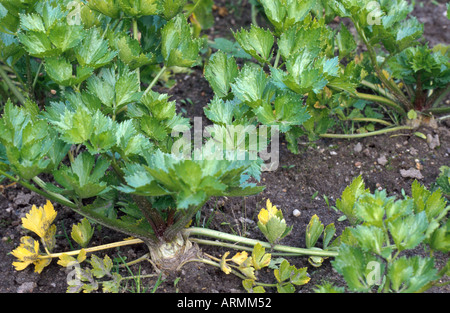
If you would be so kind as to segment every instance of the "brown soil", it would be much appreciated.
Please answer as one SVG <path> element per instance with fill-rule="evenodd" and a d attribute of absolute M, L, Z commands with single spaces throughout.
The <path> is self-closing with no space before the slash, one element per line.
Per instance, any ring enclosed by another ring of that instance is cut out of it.
<path fill-rule="evenodd" d="M 305 227 L 315 213 L 324 224 L 335 223 L 338 236 L 348 224 L 337 220 L 341 215 L 327 205 L 323 197 L 328 197 L 331 207 L 354 177 L 361 174 L 370 189 L 385 188 L 389 194 L 401 196 L 403 189 L 408 195 L 413 179 L 402 177 L 399 170 L 415 168 L 417 159 L 422 166 L 420 182 L 428 187 L 437 179 L 441 165 L 450 165 L 450 125 L 440 124 L 437 129 L 421 128 L 421 133 L 439 136 L 440 146 L 434 149 L 430 148 L 426 141 L 408 132 L 367 138 L 359 140 L 322 140 L 312 143 L 300 143 L 300 152 L 297 156 L 288 151 L 282 138 L 280 148 L 280 166 L 277 171 L 263 173 L 261 182 L 267 189 L 259 195 L 242 199 L 213 198 L 203 209 L 200 222 L 207 221 L 213 213 L 210 228 L 258 239 L 264 239 L 256 226 L 257 214 L 267 199 L 282 210 L 288 224 L 293 226 L 293 232 L 280 243 L 304 248 Z M 8 253 L 19 244 L 20 239 L 26 232 L 21 228 L 20 219 L 35 204 L 39 206 L 45 204 L 45 199 L 19 186 L 7 188 L 0 199 L 0 293 L 28 292 L 39 293 L 64 293 L 67 287 L 65 270 L 54 262 L 39 275 L 30 267 L 18 273 L 11 264 L 15 259 Z M 245 292 L 240 279 L 232 275 L 227 275 L 214 267 L 199 263 L 188 263 L 179 272 L 168 275 L 156 291 L 166 293 L 218 293 Z M 201 69 L 197 68 L 190 74 L 178 75 L 176 85 L 168 91 L 188 116 L 203 116 L 203 107 L 211 100 L 212 92 L 202 75 Z M 250 25 L 250 15 L 247 1 L 216 1 L 217 7 L 227 7 L 228 15 L 220 16 L 216 10 L 216 25 L 207 33 L 212 37 L 230 37 L 229 29 Z M 426 25 L 426 37 L 433 45 L 439 42 L 449 44 L 449 31 L 445 30 L 450 24 L 443 15 L 445 4 L 437 6 L 426 0 L 423 7 L 418 6 L 415 13 Z M 319 268 L 312 267 L 306 258 L 299 257 L 288 260 L 298 267 L 308 267 L 311 283 L 297 289 L 298 292 L 312 292 L 315 285 L 328 281 L 342 286 L 343 280 L 332 268 L 329 259 Z M 71 224 L 79 222 L 80 216 L 66 208 L 56 205 L 58 216 L 56 221 L 58 232 L 56 251 L 67 251 L 72 249 L 68 240 Z M 121 256 L 130 261 L 141 256 L 147 252 L 143 244 L 107 251 L 112 258 Z M 121 240 L 124 236 L 104 228 L 98 228 L 91 243 L 92 246 Z M 132 272 L 143 275 L 154 273 L 151 264 L 146 262 L 131 267 Z M 201 247 L 205 252 L 220 257 L 226 250 L 213 247 Z M 261 281 L 274 282 L 273 272 L 266 270 L 259 274 Z M 146 278 L 140 283 L 151 292 L 157 278 Z M 432 293 L 450 292 L 450 286 L 430 289 Z M 437 266 L 442 266 L 446 258 L 437 256 Z M 384 155 L 388 163 L 381 165 L 377 159 Z M 295 218 L 292 213 L 297 208 L 302 214 Z M 187 98 L 191 99 L 193 104 L 179 102 Z M 134 284 L 130 280 L 128 292 L 132 291 Z M 123 269 L 122 275 L 129 276 L 128 272 Z M 266 290 L 274 293 L 275 288 Z M 73 248 L 77 249 L 76 244 L 72 242 Z"/>

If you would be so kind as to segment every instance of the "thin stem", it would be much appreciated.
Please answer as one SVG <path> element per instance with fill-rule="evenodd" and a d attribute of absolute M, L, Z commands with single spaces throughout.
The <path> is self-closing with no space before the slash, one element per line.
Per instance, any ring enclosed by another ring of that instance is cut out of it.
<path fill-rule="evenodd" d="M 371 89 L 390 99 L 394 101 L 396 101 L 396 98 L 389 92 L 377 85 L 367 81 L 368 80 L 362 80 L 360 84 Z"/>
<path fill-rule="evenodd" d="M 195 11 L 198 6 L 202 1 L 203 0 L 198 0 L 194 6 L 185 14 L 186 18 L 189 18 L 191 14 Z"/>
<path fill-rule="evenodd" d="M 355 96 L 360 99 L 371 101 L 385 105 L 386 105 L 392 109 L 393 109 L 398 113 L 403 116 L 407 115 L 406 114 L 406 111 L 400 106 L 395 102 L 385 97 L 376 95 L 368 94 L 364 93 L 356 92 Z"/>
<path fill-rule="evenodd" d="M 235 243 L 229 243 L 218 241 L 214 241 L 205 239 L 193 238 L 189 238 L 189 241 L 199 244 L 205 245 L 222 247 L 242 251 L 247 251 L 251 252 L 253 251 L 253 247 L 234 244 Z M 271 255 L 276 256 L 292 256 L 294 257 L 299 255 L 295 253 L 283 253 L 271 252 Z"/>
<path fill-rule="evenodd" d="M 254 246 L 259 243 L 262 246 L 277 251 L 291 253 L 298 256 L 301 255 L 317 256 L 328 257 L 334 257 L 338 255 L 338 252 L 321 250 L 299 248 L 281 245 L 276 245 L 272 246 L 270 243 L 248 238 L 246 238 L 239 236 L 225 233 L 209 229 L 200 228 L 196 227 L 190 227 L 192 228 L 185 229 L 184 233 L 189 236 L 195 235 L 198 236 L 205 236 L 222 240 L 234 242 L 237 244 L 242 244 L 247 245 Z"/>
<path fill-rule="evenodd" d="M 5 72 L 1 66 L 0 67 L 0 75 L 3 80 L 4 80 L 8 87 L 16 97 L 19 101 L 20 103 L 24 104 L 26 101 L 26 99 L 13 83 L 10 79 L 6 72 Z"/>
<path fill-rule="evenodd" d="M 42 259 L 57 258 L 64 255 L 71 256 L 73 256 L 78 255 L 83 249 L 86 253 L 90 253 L 114 248 L 119 247 L 130 245 L 140 244 L 145 243 L 140 239 L 132 239 L 130 240 L 126 240 L 98 246 L 77 250 L 67 252 L 57 253 L 52 253 L 47 255 L 41 256 L 39 257 Z"/>
<path fill-rule="evenodd" d="M 446 107 L 432 108 L 423 111 L 424 113 L 441 114 L 450 113 L 450 106 Z"/>
<path fill-rule="evenodd" d="M 133 36 L 135 40 L 139 42 L 139 34 L 137 20 L 138 19 L 134 18 L 132 19 L 133 31 Z M 141 90 L 140 81 L 140 69 L 139 66 L 136 70 L 137 78 L 138 76 L 139 86 L 139 91 Z"/>
<path fill-rule="evenodd" d="M 256 7 L 252 2 L 251 4 L 251 14 L 252 24 L 258 27 L 257 18 L 257 12 Z"/>
<path fill-rule="evenodd" d="M 428 99 L 426 106 L 426 108 L 432 108 L 439 105 L 446 97 L 450 92 L 450 84 L 448 84 L 447 87 L 440 90 L 435 90 L 433 95 Z"/>
<path fill-rule="evenodd" d="M 281 54 L 280 52 L 280 48 L 279 50 L 278 48 L 276 56 L 274 63 L 274 68 L 278 68 L 278 66 Z"/>
<path fill-rule="evenodd" d="M 348 139 L 361 138 L 379 135 L 383 134 L 397 131 L 402 130 L 412 130 L 413 128 L 414 127 L 406 126 L 399 126 L 397 127 L 387 128 L 376 131 L 366 133 L 356 134 L 320 134 L 319 136 L 323 138 L 333 138 Z"/>
<path fill-rule="evenodd" d="M 38 78 L 44 62 L 41 61 L 39 66 L 37 72 L 33 81 L 32 88 L 34 90 L 37 83 Z"/>
<path fill-rule="evenodd" d="M 393 124 L 387 121 L 375 118 L 349 118 L 351 119 L 347 119 L 347 120 L 359 122 L 373 122 L 385 125 L 386 126 L 393 126 Z"/>
<path fill-rule="evenodd" d="M 28 94 L 30 98 L 34 98 L 34 92 L 32 87 L 33 83 L 31 71 L 31 60 L 29 55 L 27 53 L 26 58 L 27 83 Z"/>
<path fill-rule="evenodd" d="M 144 95 L 152 89 L 159 79 L 163 74 L 166 71 L 167 67 L 165 66 L 164 65 L 161 69 L 150 84 L 147 88 L 144 93 Z"/>

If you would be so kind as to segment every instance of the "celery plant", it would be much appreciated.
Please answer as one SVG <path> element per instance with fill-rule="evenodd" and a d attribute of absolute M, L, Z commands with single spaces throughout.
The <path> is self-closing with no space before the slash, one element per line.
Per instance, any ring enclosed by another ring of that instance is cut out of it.
<path fill-rule="evenodd" d="M 298 0 L 259 0 L 262 12 L 269 25 L 268 30 L 256 25 L 235 32 L 234 37 L 244 51 L 253 57 L 257 64 L 247 63 L 238 71 L 234 59 L 219 51 L 211 58 L 205 73 L 218 99 L 211 102 L 205 113 L 232 110 L 232 119 L 224 119 L 225 115 L 215 115 L 216 121 L 224 124 L 237 122 L 242 113 L 265 125 L 278 127 L 285 135 L 291 150 L 297 152 L 297 137 L 306 133 L 310 138 L 325 137 L 339 137 L 350 138 L 367 136 L 411 128 L 406 121 L 417 116 L 421 119 L 425 115 L 449 112 L 450 108 L 441 104 L 450 91 L 449 50 L 442 45 L 430 48 L 427 43 L 422 43 L 423 25 L 409 15 L 414 7 L 403 0 L 389 1 L 351 0 L 345 1 L 326 0 L 322 1 Z M 328 130 L 336 124 L 335 116 L 344 121 L 367 124 L 356 134 L 327 134 Z M 329 24 L 337 18 L 348 22 L 355 29 L 356 35 L 342 22 L 336 30 Z M 374 124 L 388 126 L 380 130 L 375 130 Z M 386 113 L 392 121 L 385 120 L 382 113 Z M 359 49 L 358 42 L 362 43 L 363 49 Z M 368 104 L 376 104 L 375 109 Z"/>

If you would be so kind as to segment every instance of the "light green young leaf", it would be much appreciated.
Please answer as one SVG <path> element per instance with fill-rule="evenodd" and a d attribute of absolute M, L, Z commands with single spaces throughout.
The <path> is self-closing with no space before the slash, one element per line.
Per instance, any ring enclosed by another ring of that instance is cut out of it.
<path fill-rule="evenodd" d="M 232 90 L 236 97 L 249 106 L 253 108 L 256 108 L 260 106 L 265 102 L 269 101 L 267 94 L 269 79 L 264 71 L 261 67 L 246 64 L 242 69 L 239 74 L 236 78 L 234 83 L 231 84 Z"/>
<path fill-rule="evenodd" d="M 239 71 L 236 62 L 234 58 L 229 56 L 222 51 L 218 51 L 211 57 L 209 61 L 205 67 L 205 78 L 207 79 L 216 95 L 221 98 L 226 97 L 229 93 L 232 83 L 234 83 L 235 79 L 238 75 Z"/>
<path fill-rule="evenodd" d="M 235 106 L 232 102 L 223 100 L 217 96 L 215 96 L 204 110 L 205 115 L 208 119 L 216 124 L 225 125 L 231 125 L 233 121 L 234 112 Z"/>
<path fill-rule="evenodd" d="M 423 241 L 425 237 L 425 233 L 428 227 L 428 223 L 427 218 L 425 212 L 420 212 L 420 213 L 396 219 L 388 224 L 388 228 L 391 235 L 398 250 L 402 251 L 406 249 L 413 249 Z"/>
<path fill-rule="evenodd" d="M 21 32 L 17 34 L 19 41 L 23 44 L 25 49 L 30 55 L 41 58 L 47 56 L 52 55 L 54 52 L 51 42 L 45 33 L 32 31 L 29 31 L 25 33 Z"/>
<path fill-rule="evenodd" d="M 188 0 L 160 0 L 159 3 L 160 7 L 160 11 L 162 15 L 166 20 L 170 20 L 171 19 L 181 12 L 181 11 L 186 4 Z"/>
<path fill-rule="evenodd" d="M 274 111 L 270 104 L 264 104 L 256 109 L 255 112 L 258 116 L 258 120 L 265 125 L 271 125 L 269 126 L 278 125 L 281 132 L 287 132 L 294 126 L 300 126 L 311 117 L 310 116 L 300 96 L 289 93 L 286 93 L 276 97 L 274 104 Z"/>
<path fill-rule="evenodd" d="M 103 66 L 111 62 L 118 53 L 114 51 L 111 51 L 108 45 L 108 41 L 102 38 L 100 32 L 97 28 L 93 27 L 86 32 L 86 35 L 82 41 L 81 44 L 75 47 L 75 55 L 80 65 L 85 67 L 89 67 L 98 68 Z"/>
<path fill-rule="evenodd" d="M 87 2 L 87 4 L 90 9 L 94 10 L 112 18 L 118 18 L 120 15 L 120 8 L 117 0 L 91 0 Z"/>
<path fill-rule="evenodd" d="M 176 114 L 176 101 L 169 101 L 169 96 L 166 94 L 160 94 L 154 91 L 150 91 L 144 94 L 140 100 L 140 103 L 146 108 L 147 114 L 152 116 L 159 121 L 168 120 L 173 118 Z"/>
<path fill-rule="evenodd" d="M 411 188 L 412 196 L 414 203 L 414 211 L 417 213 L 425 211 L 427 217 L 429 221 L 438 216 L 442 213 L 446 206 L 446 200 L 443 198 L 441 189 L 438 189 L 432 193 L 432 192 L 428 190 L 422 185 L 416 181 L 414 181 Z"/>
<path fill-rule="evenodd" d="M 446 253 L 450 252 L 450 224 L 449 219 L 446 224 L 435 230 L 431 236 L 430 240 L 429 240 L 431 249 L 435 249 Z"/>
<path fill-rule="evenodd" d="M 118 0 L 119 5 L 125 14 L 132 17 L 154 15 L 158 13 L 158 0 Z"/>
<path fill-rule="evenodd" d="M 71 237 L 83 248 L 85 248 L 89 243 L 94 233 L 94 229 L 86 218 L 83 218 L 81 222 L 77 224 L 72 226 Z"/>
<path fill-rule="evenodd" d="M 135 70 L 137 68 L 150 64 L 154 63 L 154 57 L 153 53 L 149 52 L 150 53 L 144 53 L 138 41 L 126 35 L 122 37 L 117 41 L 117 46 L 119 53 L 119 57 L 124 63 L 128 65 L 131 70 Z"/>
<path fill-rule="evenodd" d="M 347 186 L 342 194 L 341 198 L 336 200 L 336 208 L 346 215 L 349 221 L 352 225 L 356 224 L 359 219 L 356 213 L 355 205 L 358 199 L 362 194 L 369 193 L 369 189 L 365 189 L 365 185 L 362 176 L 357 176 L 359 177 L 355 178 L 349 186 Z"/>
<path fill-rule="evenodd" d="M 94 156 L 86 152 L 84 152 L 77 157 L 71 165 L 71 167 L 62 166 L 61 168 L 53 173 L 56 181 L 65 188 L 64 193 L 78 196 L 81 199 L 91 198 L 109 190 L 107 183 L 101 180 L 104 178 L 105 173 L 109 166 L 109 162 L 102 158 L 100 158 L 96 161 Z"/>
<path fill-rule="evenodd" d="M 45 59 L 45 68 L 50 78 L 55 82 L 60 85 L 65 86 L 73 86 L 79 84 L 91 76 L 93 72 L 93 68 L 88 67 L 84 67 L 78 66 L 76 70 L 76 74 L 73 73 L 73 67 L 71 63 L 67 59 L 63 57 L 50 57 Z"/>
<path fill-rule="evenodd" d="M 263 268 L 268 266 L 270 263 L 271 258 L 271 254 L 269 254 L 265 252 L 265 248 L 261 246 L 261 244 L 257 243 L 254 247 L 251 258 L 252 258 L 252 263 L 255 270 L 259 270 Z"/>
<path fill-rule="evenodd" d="M 106 116 L 98 110 L 93 117 L 93 127 L 92 132 L 89 138 L 88 142 L 85 142 L 86 147 L 91 154 L 95 154 L 104 153 L 108 152 L 116 143 L 116 139 L 115 132 L 116 134 L 117 125 L 110 117 Z"/>
<path fill-rule="evenodd" d="M 292 55 L 296 55 L 300 51 L 305 48 L 316 54 L 320 53 L 326 46 L 327 42 L 327 38 L 333 35 L 332 31 L 324 24 L 324 20 L 313 19 L 309 16 L 300 24 L 290 28 L 281 34 L 278 43 L 277 42 L 281 55 L 285 60 L 289 59 Z"/>
<path fill-rule="evenodd" d="M 46 31 L 43 20 L 42 19 L 40 15 L 35 13 L 30 13 L 32 14 L 19 14 L 20 20 L 20 24 L 21 28 L 25 30 L 30 31 L 45 33 Z"/>
<path fill-rule="evenodd" d="M 129 69 L 124 69 L 120 74 L 115 85 L 115 91 L 116 95 L 115 104 L 116 110 L 120 109 L 123 106 L 132 102 L 138 101 L 141 97 L 142 94 L 139 91 L 139 87 L 140 83 L 136 72 L 131 72 L 127 70 Z"/>
<path fill-rule="evenodd" d="M 161 45 L 161 52 L 165 62 L 166 67 L 178 66 L 183 67 L 190 67 L 194 65 L 197 60 L 201 45 L 200 40 L 192 38 L 190 27 L 184 15 L 180 14 L 168 22 L 161 31 L 162 38 Z"/>
<path fill-rule="evenodd" d="M 378 261 L 373 257 L 365 253 L 360 248 L 347 245 L 347 244 L 342 243 L 339 248 L 339 254 L 332 262 L 334 269 L 343 276 L 349 288 L 354 291 L 363 292 L 368 292 L 371 288 L 371 284 L 367 280 L 367 265 L 372 261 Z"/>
<path fill-rule="evenodd" d="M 302 21 L 309 13 L 313 7 L 316 1 L 310 0 L 260 0 L 261 3 L 264 9 L 264 11 L 269 20 L 275 28 L 277 34 L 280 34 L 293 26 L 297 23 Z"/>
<path fill-rule="evenodd" d="M 385 238 L 385 235 L 382 229 L 375 226 L 365 226 L 359 225 L 355 228 L 351 228 L 352 235 L 356 238 L 360 247 L 376 254 L 381 255 L 384 242 Z"/>
<path fill-rule="evenodd" d="M 306 239 L 306 248 L 310 248 L 314 247 L 317 241 L 322 234 L 323 230 L 324 230 L 324 226 L 320 221 L 317 215 L 314 215 L 311 219 L 309 223 L 306 228 L 306 235 L 305 233 Z"/>
<path fill-rule="evenodd" d="M 337 44 L 339 51 L 339 59 L 341 60 L 349 55 L 353 52 L 354 52 L 357 47 L 357 45 L 353 36 L 348 29 L 342 22 L 341 24 L 341 28 L 339 33 L 337 34 L 336 39 Z"/>
<path fill-rule="evenodd" d="M 410 258 L 402 257 L 397 259 L 389 266 L 387 274 L 391 282 L 391 288 L 396 292 L 412 293 L 420 290 L 424 286 L 430 282 L 438 278 L 436 269 L 434 266 L 434 258 L 423 258 L 419 256 L 414 256 Z"/>
<path fill-rule="evenodd" d="M 335 223 L 331 223 L 326 226 L 323 234 L 323 249 L 327 249 L 336 232 L 336 228 L 334 224 Z"/>
<path fill-rule="evenodd" d="M 375 195 L 371 194 L 364 194 L 360 196 L 356 204 L 356 213 L 361 219 L 365 223 L 369 225 L 373 225 L 377 227 L 382 227 L 383 223 L 383 219 L 385 214 L 385 206 L 386 198 L 384 193 L 376 193 Z"/>
<path fill-rule="evenodd" d="M 60 52 L 64 52 L 68 50 L 77 46 L 83 39 L 85 35 L 84 30 L 82 25 L 70 25 L 63 22 L 54 26 L 49 34 L 49 38 L 52 43 Z"/>
<path fill-rule="evenodd" d="M 246 52 L 252 56 L 258 61 L 262 63 L 270 63 L 272 56 L 272 50 L 274 43 L 274 37 L 270 31 L 271 30 L 265 30 L 256 26 L 252 25 L 249 31 L 242 29 L 234 34 L 235 39 Z"/>

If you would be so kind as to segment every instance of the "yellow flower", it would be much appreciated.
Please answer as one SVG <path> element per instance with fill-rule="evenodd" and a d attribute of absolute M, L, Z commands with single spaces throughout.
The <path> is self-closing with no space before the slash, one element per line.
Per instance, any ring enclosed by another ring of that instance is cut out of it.
<path fill-rule="evenodd" d="M 25 218 L 22 218 L 23 227 L 34 232 L 41 238 L 45 238 L 47 233 L 50 229 L 52 223 L 56 217 L 57 214 L 51 202 L 47 200 L 46 206 L 37 208 L 34 204 L 29 213 L 27 213 Z"/>
<path fill-rule="evenodd" d="M 260 212 L 258 215 L 258 220 L 264 225 L 266 225 L 269 220 L 273 217 L 276 217 L 278 212 L 278 208 L 277 210 L 276 206 L 273 206 L 269 198 L 266 203 L 266 205 L 267 209 L 262 208 Z"/>

